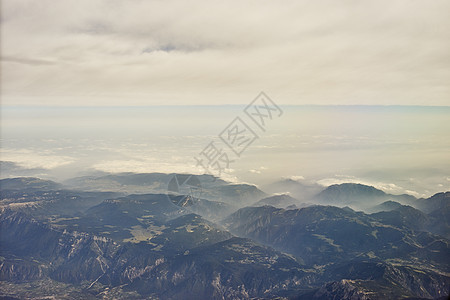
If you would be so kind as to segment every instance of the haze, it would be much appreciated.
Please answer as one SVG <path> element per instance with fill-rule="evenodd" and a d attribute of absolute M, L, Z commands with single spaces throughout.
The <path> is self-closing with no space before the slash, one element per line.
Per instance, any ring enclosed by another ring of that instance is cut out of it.
<path fill-rule="evenodd" d="M 284 114 L 270 123 L 265 133 L 258 132 L 259 138 L 239 157 L 229 155 L 234 162 L 222 177 L 229 180 L 263 184 L 287 178 L 308 182 L 318 182 L 324 185 L 346 182 L 358 182 L 373 185 L 387 192 L 396 194 L 407 193 L 419 197 L 450 189 L 449 137 L 450 107 L 314 106 L 283 106 Z M 2 177 L 30 175 L 60 180 L 75 176 L 105 172 L 180 172 L 200 174 L 206 171 L 196 167 L 195 158 L 211 141 L 220 142 L 218 135 L 236 116 L 242 116 L 243 106 L 162 106 L 158 107 L 48 108 L 29 108 L 20 107 L 3 109 L 2 124 L 2 160 L 16 163 L 18 168 L 2 168 Z"/>

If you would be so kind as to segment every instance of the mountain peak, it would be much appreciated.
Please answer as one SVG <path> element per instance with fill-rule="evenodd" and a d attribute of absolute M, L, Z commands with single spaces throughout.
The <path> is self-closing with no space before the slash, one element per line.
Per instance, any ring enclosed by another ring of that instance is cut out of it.
<path fill-rule="evenodd" d="M 32 189 L 39 190 L 53 190 L 62 189 L 62 185 L 53 181 L 49 180 L 42 179 L 35 177 L 18 177 L 14 178 L 6 178 L 0 180 L 0 188 L 3 190 L 9 189 L 14 190 Z"/>

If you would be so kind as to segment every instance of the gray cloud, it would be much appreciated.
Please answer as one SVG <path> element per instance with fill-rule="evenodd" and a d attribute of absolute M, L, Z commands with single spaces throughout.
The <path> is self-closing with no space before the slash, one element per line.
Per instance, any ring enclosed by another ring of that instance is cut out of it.
<path fill-rule="evenodd" d="M 78 1 L 17 0 L 4 2 L 2 6 L 2 100 L 4 104 L 121 105 L 125 99 L 130 105 L 175 104 L 202 104 L 247 103 L 259 90 L 264 90 L 281 102 L 293 104 L 401 104 L 447 105 L 450 94 L 450 42 L 448 38 L 450 2 L 441 0 L 435 1 L 285 1 L 281 2 L 261 1 L 118 1 L 84 0 Z"/>
<path fill-rule="evenodd" d="M 30 65 L 49 65 L 56 64 L 56 62 L 47 60 L 37 59 L 32 59 L 21 57 L 2 56 L 1 59 L 2 61 L 7 62 L 12 62 Z"/>

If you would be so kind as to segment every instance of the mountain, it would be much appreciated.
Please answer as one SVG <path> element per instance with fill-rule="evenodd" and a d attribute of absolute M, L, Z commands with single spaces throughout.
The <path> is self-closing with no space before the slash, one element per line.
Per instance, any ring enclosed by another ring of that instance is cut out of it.
<path fill-rule="evenodd" d="M 262 198 L 268 196 L 263 191 L 259 190 L 256 186 L 248 184 L 234 184 L 210 175 L 206 175 L 151 173 L 121 173 L 99 176 L 87 176 L 70 179 L 64 182 L 73 189 L 80 189 L 90 191 L 111 191 L 129 194 L 164 194 L 171 193 L 177 195 L 187 194 L 192 192 L 191 185 L 194 184 L 195 192 L 194 197 L 212 201 L 223 202 L 232 205 L 242 206 L 249 205 Z"/>
<path fill-rule="evenodd" d="M 384 211 L 372 214 L 371 213 L 371 217 L 376 219 L 385 224 L 391 225 L 400 228 L 408 228 L 417 231 L 424 231 L 428 225 L 429 227 L 430 219 L 425 213 L 410 206 L 401 205 L 401 206 L 393 210 L 388 211 Z"/>
<path fill-rule="evenodd" d="M 385 211 L 390 211 L 401 207 L 403 205 L 398 202 L 392 201 L 386 201 L 382 203 L 374 206 L 368 209 L 365 209 L 369 212 L 373 213 Z"/>
<path fill-rule="evenodd" d="M 393 258 L 419 262 L 430 265 L 437 264 L 443 271 L 450 266 L 450 259 L 447 254 L 450 249 L 450 241 L 442 237 L 430 235 L 428 240 L 421 240 L 415 231 L 416 227 L 409 227 L 413 218 L 425 217 L 423 213 L 412 208 L 401 212 L 406 218 L 393 222 L 394 218 L 387 220 L 377 214 L 373 216 L 362 213 L 330 206 L 313 206 L 295 210 L 287 210 L 267 206 L 263 207 L 250 207 L 241 209 L 228 217 L 223 222 L 224 226 L 234 234 L 253 239 L 261 243 L 291 254 L 299 258 L 307 265 L 324 265 L 361 257 L 376 258 L 385 260 Z M 420 221 L 418 227 L 423 226 Z"/>
<path fill-rule="evenodd" d="M 192 205 L 187 208 L 194 213 L 200 215 L 206 219 L 213 222 L 217 222 L 221 220 L 233 212 L 237 210 L 237 207 L 233 205 L 218 201 L 212 201 L 204 199 L 195 199 Z"/>
<path fill-rule="evenodd" d="M 267 194 L 257 188 L 256 186 L 247 184 L 226 184 L 228 185 L 223 185 L 213 188 L 217 193 L 212 192 L 212 197 L 219 201 L 230 203 L 241 206 L 245 205 L 249 205 L 257 200 L 267 196 Z"/>
<path fill-rule="evenodd" d="M 289 206 L 295 205 L 299 205 L 300 201 L 288 195 L 284 194 L 280 195 L 277 195 L 264 198 L 253 204 L 252 206 L 263 206 L 267 205 L 279 208 L 285 208 Z"/>
<path fill-rule="evenodd" d="M 232 235 L 218 226 L 205 220 L 198 215 L 194 214 L 187 214 L 167 222 L 160 228 L 160 232 L 151 234 L 148 238 L 148 243 L 154 246 L 154 250 L 160 251 L 165 254 L 172 253 L 183 253 L 187 250 L 202 246 L 211 245 L 231 238 Z M 140 236 L 135 236 L 131 239 L 126 240 L 128 241 L 141 242 Z"/>
<path fill-rule="evenodd" d="M 174 177 L 177 184 L 186 183 L 193 189 L 200 187 L 204 190 L 195 196 L 187 189 L 161 193 L 137 193 L 110 191 L 83 191 L 80 187 L 72 189 L 34 179 L 7 180 L 8 188 L 0 191 L 0 298 L 13 299 L 47 298 L 69 299 L 375 299 L 437 298 L 445 296 L 449 285 L 450 249 L 448 216 L 449 212 L 445 195 L 436 195 L 432 200 L 418 199 L 432 211 L 428 213 L 406 205 L 389 202 L 380 205 L 389 209 L 370 214 L 343 207 L 313 205 L 299 209 L 292 206 L 281 208 L 268 205 L 238 208 L 244 205 L 258 203 L 282 206 L 297 200 L 286 195 L 269 197 L 255 186 L 247 184 L 234 184 L 205 177 L 197 178 L 187 174 L 178 174 Z M 119 177 L 123 185 L 147 186 L 153 176 L 124 174 Z M 370 194 L 365 187 L 356 187 L 353 198 Z M 207 199 L 197 195 L 212 197 Z"/>
<path fill-rule="evenodd" d="M 324 189 L 324 187 L 316 183 L 308 183 L 295 180 L 288 178 L 290 179 L 285 179 L 269 184 L 263 186 L 261 189 L 270 194 L 288 194 L 302 202 L 309 201 L 316 195 Z"/>
<path fill-rule="evenodd" d="M 233 238 L 210 246 L 196 248 L 185 255 L 179 256 L 169 263 L 161 266 L 159 273 L 168 274 L 167 278 L 173 278 L 173 283 L 168 284 L 161 298 L 166 299 L 247 299 L 255 297 L 260 298 L 272 298 L 280 294 L 297 294 L 299 288 L 305 285 L 308 273 L 301 270 L 301 266 L 292 258 L 274 250 L 257 244 L 251 240 L 238 238 Z M 131 287 L 142 287 L 144 294 L 155 291 L 155 284 L 150 281 L 138 282 Z"/>
<path fill-rule="evenodd" d="M 331 185 L 315 196 L 315 201 L 319 204 L 341 206 L 339 207 L 348 206 L 357 209 L 369 209 L 376 205 L 380 204 L 387 201 L 392 201 L 407 205 L 412 205 L 414 206 L 417 200 L 415 197 L 408 195 L 395 195 L 387 194 L 384 192 L 371 186 L 361 184 L 349 183 Z"/>
<path fill-rule="evenodd" d="M 0 180 L 0 190 L 39 190 L 41 191 L 62 189 L 62 185 L 53 181 L 47 180 L 31 177 L 19 177 L 17 178 L 8 178 Z"/>
<path fill-rule="evenodd" d="M 276 249 L 293 255 L 304 264 L 322 270 L 312 282 L 329 282 L 311 292 L 299 295 L 297 299 L 396 299 L 404 297 L 441 297 L 446 295 L 450 278 L 446 273 L 450 266 L 450 241 L 441 236 L 435 235 L 426 231 L 428 218 L 426 214 L 411 207 L 402 207 L 396 211 L 386 212 L 369 215 L 346 208 L 345 209 L 329 206 L 313 206 L 295 210 L 287 210 L 266 206 L 243 208 L 226 218 L 223 223 L 232 233 L 255 240 Z M 358 261 L 366 261 L 366 263 L 353 263 Z"/>
<path fill-rule="evenodd" d="M 447 192 L 443 193 L 438 193 L 429 198 L 425 199 L 419 199 L 417 202 L 417 208 L 427 213 L 431 213 L 432 212 L 450 207 L 450 192 Z"/>
<path fill-rule="evenodd" d="M 3 188 L 0 192 L 0 206 L 15 210 L 19 210 L 27 213 L 40 220 L 48 221 L 53 218 L 70 217 L 80 214 L 89 208 L 100 203 L 105 200 L 115 197 L 121 196 L 120 194 L 111 192 L 89 192 L 65 190 L 57 190 L 15 189 L 11 190 Z"/>
<path fill-rule="evenodd" d="M 38 176 L 35 174 L 44 174 L 48 171 L 47 170 L 43 168 L 29 168 L 21 166 L 19 164 L 9 161 L 0 161 L 0 174 L 1 178 L 6 178 L 25 177 L 29 177 Z"/>
<path fill-rule="evenodd" d="M 179 174 L 174 173 L 170 174 L 164 173 L 137 173 L 125 172 L 127 173 L 110 174 L 98 176 L 88 176 L 78 177 L 66 180 L 64 184 L 73 188 L 77 188 L 85 190 L 91 190 L 100 191 L 104 190 L 128 193 L 128 194 L 137 193 L 166 193 L 170 181 L 176 176 L 183 176 L 192 177 L 199 181 L 202 185 L 206 187 L 212 184 L 215 185 L 221 185 L 228 184 L 224 181 L 211 175 L 201 175 Z"/>
<path fill-rule="evenodd" d="M 450 216 L 450 205 L 434 211 L 431 213 L 427 214 L 410 206 L 401 205 L 396 208 L 388 211 L 383 211 L 369 215 L 378 220 L 384 224 L 395 226 L 399 228 L 407 228 L 416 231 L 425 231 L 439 235 L 450 239 L 450 222 L 448 216 Z"/>
<path fill-rule="evenodd" d="M 23 213 L 3 210 L 0 219 L 1 228 L 0 241 L 2 245 L 2 262 L 0 266 L 0 278 L 19 285 L 31 280 L 46 280 L 45 283 L 59 282 L 75 284 L 93 296 L 108 292 L 109 288 L 120 287 L 123 292 L 136 291 L 143 297 L 166 299 L 212 299 L 231 298 L 246 299 L 252 297 L 271 297 L 280 293 L 297 294 L 299 288 L 305 285 L 307 274 L 296 260 L 279 252 L 246 239 L 234 238 L 225 234 L 219 242 L 207 238 L 204 231 L 211 231 L 212 227 L 202 227 L 205 223 L 196 215 L 187 215 L 169 222 L 168 226 L 173 228 L 164 240 L 170 242 L 167 246 L 172 251 L 161 251 L 163 247 L 156 250 L 150 243 L 116 242 L 110 239 L 88 233 L 61 231 L 32 219 Z M 196 235 L 208 243 L 197 243 L 191 238 L 199 226 L 203 232 Z M 176 232 L 175 228 L 181 231 L 177 236 Z"/>
<path fill-rule="evenodd" d="M 427 215 L 430 219 L 430 221 L 429 230 L 435 233 L 443 236 L 447 238 L 448 239 L 450 239 L 450 206 L 446 206 L 446 207 L 434 211 Z"/>
<path fill-rule="evenodd" d="M 390 299 L 426 299 L 447 298 L 448 286 L 450 283 L 450 277 L 433 272 L 423 270 L 408 266 L 396 266 L 378 261 L 360 261 L 356 260 L 333 267 L 327 272 L 332 276 L 326 275 L 331 280 L 319 288 L 294 298 L 298 300 L 321 299 L 373 299 L 377 300 Z M 347 279 L 332 280 L 333 277 Z"/>

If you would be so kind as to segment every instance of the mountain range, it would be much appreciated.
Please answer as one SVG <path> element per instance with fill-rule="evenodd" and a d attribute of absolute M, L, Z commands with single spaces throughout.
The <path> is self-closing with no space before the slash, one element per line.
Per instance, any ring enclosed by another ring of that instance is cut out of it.
<path fill-rule="evenodd" d="M 10 178 L 0 180 L 0 298 L 9 299 L 204 299 L 446 299 L 450 285 L 450 227 L 449 222 L 450 192 L 439 193 L 427 199 L 420 199 L 407 195 L 390 195 L 373 187 L 350 183 L 320 188 L 313 185 L 304 195 L 276 194 L 249 184 L 235 184 L 207 175 L 171 174 L 154 173 L 150 174 L 121 173 L 72 179 L 59 183 L 37 178 Z M 174 176 L 179 184 L 189 178 L 198 183 L 187 188 L 169 188 Z"/>

